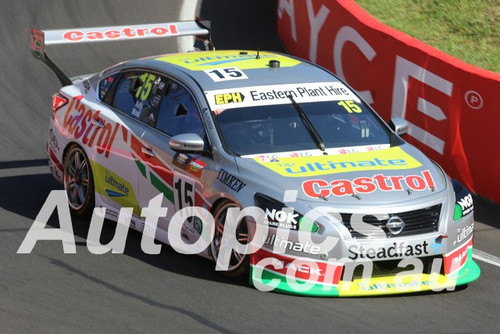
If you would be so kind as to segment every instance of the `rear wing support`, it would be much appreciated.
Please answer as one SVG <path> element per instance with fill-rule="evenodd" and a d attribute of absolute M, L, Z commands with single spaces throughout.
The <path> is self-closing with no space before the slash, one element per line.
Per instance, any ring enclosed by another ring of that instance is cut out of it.
<path fill-rule="evenodd" d="M 63 86 L 71 85 L 72 83 L 71 79 L 58 67 L 52 61 L 48 56 L 45 51 L 44 35 L 44 31 L 38 30 L 34 28 L 31 28 L 31 52 L 33 57 L 40 60 L 46 64 L 56 75 L 59 80 Z"/>
<path fill-rule="evenodd" d="M 160 38 L 186 36 L 204 36 L 207 41 L 211 44 L 210 21 L 205 20 L 201 21 L 187 21 L 166 23 L 120 26 L 115 26 L 88 28 L 63 29 L 53 30 L 39 30 L 31 27 L 31 52 L 34 58 L 38 59 L 45 63 L 56 75 L 63 86 L 71 85 L 72 81 L 60 68 L 51 61 L 46 52 L 46 45 L 59 44 L 75 44 L 95 42 Z"/>

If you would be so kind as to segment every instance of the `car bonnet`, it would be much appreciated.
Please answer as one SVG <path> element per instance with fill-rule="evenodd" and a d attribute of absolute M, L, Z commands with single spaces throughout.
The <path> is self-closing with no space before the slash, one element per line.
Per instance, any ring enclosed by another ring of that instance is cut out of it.
<path fill-rule="evenodd" d="M 342 204 L 361 204 L 365 205 L 414 200 L 445 191 L 447 184 L 444 173 L 431 161 L 417 149 L 408 144 L 403 145 L 371 151 L 356 153 L 304 156 L 282 157 L 277 154 L 265 154 L 252 157 L 241 157 L 237 159 L 238 168 L 248 185 L 254 185 L 256 190 L 281 201 L 285 190 L 297 190 L 297 199 L 310 201 L 331 202 Z"/>

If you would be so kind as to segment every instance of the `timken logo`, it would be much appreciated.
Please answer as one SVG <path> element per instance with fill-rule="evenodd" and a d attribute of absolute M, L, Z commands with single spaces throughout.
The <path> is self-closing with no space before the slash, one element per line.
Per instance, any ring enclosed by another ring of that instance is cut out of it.
<path fill-rule="evenodd" d="M 325 198 L 331 195 L 338 196 L 338 197 L 357 194 L 365 194 L 375 192 L 376 190 L 385 191 L 400 191 L 411 190 L 415 191 L 436 190 L 436 185 L 429 170 L 425 170 L 418 175 L 410 175 L 404 176 L 400 175 L 392 176 L 386 176 L 382 174 L 377 174 L 372 177 L 359 177 L 352 180 L 340 179 L 334 180 L 330 182 L 320 179 L 307 180 L 302 183 L 302 188 L 305 194 L 311 198 Z"/>
<path fill-rule="evenodd" d="M 164 26 L 137 28 L 125 27 L 120 30 L 113 29 L 109 30 L 94 30 L 90 31 L 74 30 L 68 31 L 63 34 L 63 39 L 72 42 L 108 40 L 123 38 L 131 39 L 136 38 L 157 37 L 169 35 L 177 35 L 178 33 L 177 27 L 174 23 L 170 25 Z"/>
<path fill-rule="evenodd" d="M 242 181 L 233 175 L 221 168 L 217 176 L 217 179 L 228 187 L 236 192 L 238 192 L 247 185 Z"/>

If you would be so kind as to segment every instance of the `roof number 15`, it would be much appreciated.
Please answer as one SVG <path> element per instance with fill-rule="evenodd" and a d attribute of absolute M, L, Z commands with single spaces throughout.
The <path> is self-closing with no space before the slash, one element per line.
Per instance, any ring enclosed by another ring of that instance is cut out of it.
<path fill-rule="evenodd" d="M 248 79 L 248 78 L 243 71 L 236 67 L 230 67 L 228 68 L 224 68 L 209 70 L 205 70 L 204 72 L 215 82 L 231 80 Z"/>

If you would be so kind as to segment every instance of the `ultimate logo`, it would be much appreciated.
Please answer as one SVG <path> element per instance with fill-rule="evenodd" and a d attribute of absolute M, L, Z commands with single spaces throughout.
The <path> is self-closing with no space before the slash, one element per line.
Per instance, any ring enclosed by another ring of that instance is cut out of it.
<path fill-rule="evenodd" d="M 106 170 L 105 178 L 105 182 L 113 188 L 115 190 L 113 190 L 106 188 L 105 190 L 107 194 L 110 198 L 115 197 L 123 197 L 128 196 L 129 192 L 129 188 L 125 185 L 125 183 L 120 180 L 116 177 L 112 175 Z"/>
<path fill-rule="evenodd" d="M 317 156 L 311 157 L 281 157 L 278 162 L 262 161 L 258 158 L 254 158 L 255 161 L 280 175 L 288 177 L 295 177 L 316 176 L 358 171 L 393 170 L 402 170 L 413 169 L 422 166 L 422 164 L 399 147 L 394 147 L 386 149 L 356 153 Z"/>

